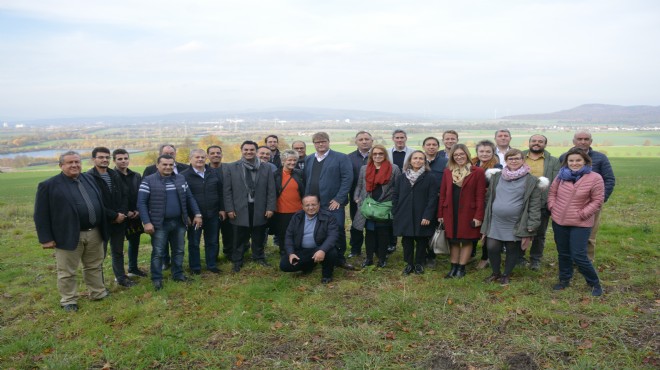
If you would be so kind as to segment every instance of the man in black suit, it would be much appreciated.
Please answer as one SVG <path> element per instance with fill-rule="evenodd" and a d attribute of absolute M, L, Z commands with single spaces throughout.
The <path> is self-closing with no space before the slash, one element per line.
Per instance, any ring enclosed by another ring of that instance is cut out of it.
<path fill-rule="evenodd" d="M 91 176 L 81 173 L 81 157 L 77 152 L 69 151 L 60 156 L 59 165 L 63 172 L 39 184 L 35 199 L 34 220 L 39 241 L 44 249 L 54 249 L 57 265 L 57 285 L 61 297 L 60 304 L 65 311 L 78 311 L 77 268 L 81 262 L 83 266 L 83 279 L 90 292 L 89 299 L 98 300 L 105 298 L 108 294 L 103 282 L 102 272 L 104 255 L 103 244 L 109 238 L 108 225 L 100 192 Z"/>
<path fill-rule="evenodd" d="M 159 148 L 159 156 L 168 155 L 175 159 L 174 166 L 173 174 L 179 174 L 189 168 L 188 165 L 176 162 L 176 149 L 174 145 L 170 144 L 162 144 Z M 170 248 L 165 248 L 163 258 L 163 270 L 166 270 L 170 268 Z M 143 172 L 142 177 L 144 178 L 149 175 L 156 173 L 158 170 L 155 163 L 154 165 L 147 166 Z"/>
<path fill-rule="evenodd" d="M 176 149 L 174 145 L 170 144 L 162 144 L 159 148 L 159 156 L 164 155 L 169 155 L 176 159 Z M 142 176 L 143 178 L 149 175 L 153 174 L 157 172 L 156 164 L 147 166 L 143 172 Z M 189 168 L 189 166 L 185 164 L 175 162 L 174 171 L 175 174 L 179 174 Z"/>

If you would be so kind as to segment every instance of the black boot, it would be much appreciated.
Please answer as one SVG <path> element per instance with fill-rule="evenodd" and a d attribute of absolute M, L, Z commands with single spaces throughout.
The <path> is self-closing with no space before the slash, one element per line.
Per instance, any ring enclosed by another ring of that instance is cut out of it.
<path fill-rule="evenodd" d="M 457 267 L 457 271 L 454 277 L 457 278 L 462 278 L 466 275 L 465 266 L 466 265 L 458 265 Z"/>
<path fill-rule="evenodd" d="M 458 264 L 451 263 L 451 268 L 447 275 L 446 274 L 445 279 L 447 279 L 455 277 L 457 273 L 459 264 L 458 266 Z"/>

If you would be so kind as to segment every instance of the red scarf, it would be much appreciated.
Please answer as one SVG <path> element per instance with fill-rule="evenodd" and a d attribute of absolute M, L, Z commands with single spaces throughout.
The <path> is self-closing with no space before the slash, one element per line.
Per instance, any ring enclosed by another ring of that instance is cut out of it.
<path fill-rule="evenodd" d="M 392 172 L 392 166 L 390 162 L 386 160 L 382 162 L 380 169 L 376 173 L 376 166 L 372 163 L 367 164 L 366 173 L 365 175 L 366 187 L 367 192 L 373 192 L 378 185 L 383 185 L 389 183 Z"/>

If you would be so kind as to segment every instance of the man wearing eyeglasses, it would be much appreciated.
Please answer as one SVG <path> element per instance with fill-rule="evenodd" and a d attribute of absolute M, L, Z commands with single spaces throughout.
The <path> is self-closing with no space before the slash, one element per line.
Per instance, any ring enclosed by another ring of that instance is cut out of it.
<path fill-rule="evenodd" d="M 336 266 L 350 270 L 355 269 L 352 265 L 346 262 L 345 207 L 348 201 L 348 196 L 353 179 L 352 165 L 347 155 L 342 153 L 330 150 L 330 142 L 329 135 L 324 132 L 317 132 L 312 137 L 316 153 L 307 157 L 305 163 L 305 173 L 307 181 L 305 194 L 317 195 L 320 199 L 321 209 L 329 211 L 336 219 L 338 228 L 337 253 Z"/>

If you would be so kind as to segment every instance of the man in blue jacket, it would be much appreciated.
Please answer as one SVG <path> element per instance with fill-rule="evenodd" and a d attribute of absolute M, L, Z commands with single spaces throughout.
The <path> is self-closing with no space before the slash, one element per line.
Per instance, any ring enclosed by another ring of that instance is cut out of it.
<path fill-rule="evenodd" d="M 332 281 L 333 272 L 337 253 L 335 246 L 338 235 L 338 230 L 335 219 L 331 213 L 320 209 L 319 197 L 315 195 L 305 195 L 302 200 L 303 210 L 294 214 L 287 229 L 285 239 L 285 254 L 281 257 L 280 269 L 285 272 L 302 271 L 309 274 L 317 263 L 322 263 L 322 283 L 326 284 Z"/>
<path fill-rule="evenodd" d="M 353 178 L 353 172 L 351 163 L 347 155 L 330 150 L 330 142 L 329 135 L 324 132 L 317 132 L 311 137 L 316 150 L 315 154 L 307 157 L 305 163 L 306 189 L 305 193 L 319 196 L 321 209 L 330 212 L 336 219 L 339 233 L 336 245 L 338 255 L 336 261 L 336 266 L 351 270 L 355 269 L 351 264 L 347 263 L 345 255 L 346 247 L 345 216 L 345 207 L 348 202 L 348 197 Z"/>
<path fill-rule="evenodd" d="M 186 228 L 190 223 L 189 214 L 194 214 L 193 225 L 197 228 L 202 228 L 202 216 L 196 202 L 189 189 L 184 177 L 173 173 L 175 164 L 173 156 L 168 155 L 160 155 L 156 163 L 157 172 L 143 178 L 138 194 L 138 208 L 145 232 L 151 236 L 152 249 L 151 262 L 151 276 L 155 290 L 162 290 L 162 261 L 164 252 L 169 241 L 172 252 L 172 261 L 171 270 L 174 281 L 182 282 L 188 280 L 183 273 L 184 243 L 184 236 Z"/>
<path fill-rule="evenodd" d="M 592 170 L 601 175 L 604 182 L 605 192 L 604 202 L 607 202 L 613 191 L 615 186 L 615 178 L 611 164 L 607 156 L 601 152 L 595 151 L 591 148 L 592 140 L 592 136 L 590 132 L 582 130 L 575 133 L 573 140 L 574 147 L 579 148 L 588 154 L 592 160 Z M 595 215 L 595 222 L 588 240 L 587 253 L 589 259 L 593 262 L 595 255 L 596 238 L 599 226 L 602 207 Z M 565 153 L 560 156 L 560 162 L 563 164 Z"/>
<path fill-rule="evenodd" d="M 109 295 L 104 285 L 102 273 L 104 256 L 103 243 L 109 239 L 109 227 L 101 193 L 90 175 L 81 173 L 81 156 L 76 152 L 70 151 L 60 155 L 59 164 L 62 172 L 39 184 L 35 199 L 34 220 L 39 241 L 44 249 L 54 249 L 57 267 L 57 287 L 61 296 L 60 304 L 65 311 L 72 312 L 78 311 L 77 268 L 82 262 L 84 282 L 90 292 L 89 296 L 91 300 L 100 300 Z"/>

